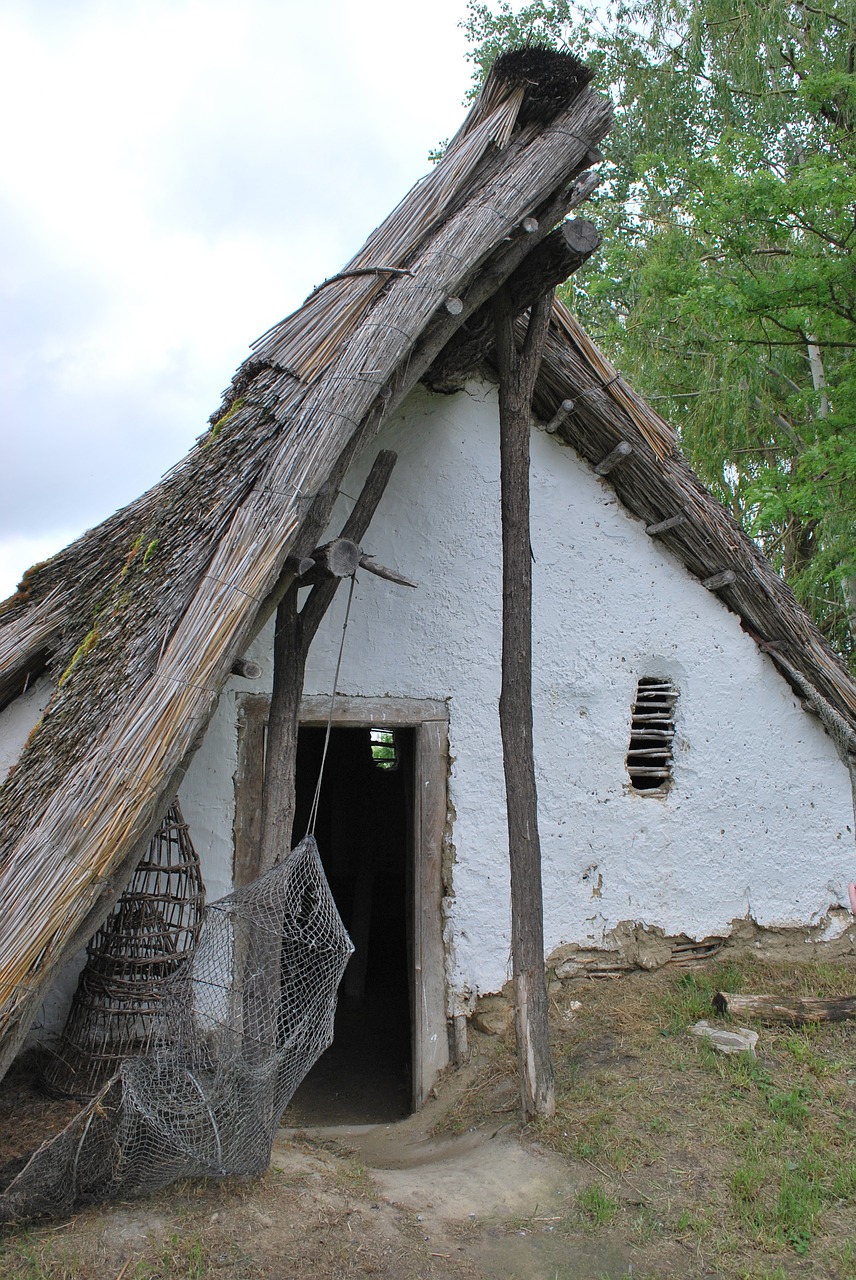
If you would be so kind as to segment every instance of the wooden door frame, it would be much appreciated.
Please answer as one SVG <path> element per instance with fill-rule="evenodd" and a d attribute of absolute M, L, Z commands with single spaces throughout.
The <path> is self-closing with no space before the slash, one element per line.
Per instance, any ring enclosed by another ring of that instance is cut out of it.
<path fill-rule="evenodd" d="M 411 1007 L 412 1059 L 412 1108 L 419 1111 L 442 1069 L 449 1064 L 442 917 L 442 847 L 447 817 L 448 709 L 445 701 L 396 698 L 337 697 L 333 708 L 332 727 L 367 727 L 412 729 L 414 738 L 413 869 Z M 238 759 L 235 777 L 235 805 L 233 878 L 236 887 L 255 878 L 259 844 L 265 734 L 270 702 L 270 695 L 246 694 L 238 699 Z M 330 696 L 311 696 L 301 699 L 300 726 L 326 727 L 330 713 Z"/>

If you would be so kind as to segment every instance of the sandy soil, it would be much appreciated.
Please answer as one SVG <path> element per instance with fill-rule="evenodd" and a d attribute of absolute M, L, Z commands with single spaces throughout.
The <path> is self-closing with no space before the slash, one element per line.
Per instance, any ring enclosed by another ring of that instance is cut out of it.
<path fill-rule="evenodd" d="M 456 1135 L 434 1136 L 434 1129 L 479 1076 L 483 1058 L 452 1074 L 422 1112 L 396 1124 L 327 1127 L 311 1130 L 281 1130 L 275 1140 L 270 1169 L 262 1179 L 251 1183 L 187 1184 L 141 1201 L 90 1209 L 69 1221 L 7 1232 L 0 1246 L 0 1276 L 60 1280 L 147 1280 L 218 1276 L 238 1278 L 379 1276 L 386 1277 L 524 1277 L 528 1280 L 584 1277 L 626 1273 L 626 1260 L 613 1251 L 589 1247 L 571 1252 L 584 1269 L 572 1266 L 567 1240 L 552 1236 L 553 1223 L 564 1219 L 581 1184 L 568 1160 L 519 1142 L 513 1124 L 478 1126 Z M 25 1145 L 68 1110 L 33 1098 L 26 1134 L 15 1140 L 11 1114 L 26 1114 L 27 1077 L 15 1081 L 6 1102 L 9 1146 Z"/>

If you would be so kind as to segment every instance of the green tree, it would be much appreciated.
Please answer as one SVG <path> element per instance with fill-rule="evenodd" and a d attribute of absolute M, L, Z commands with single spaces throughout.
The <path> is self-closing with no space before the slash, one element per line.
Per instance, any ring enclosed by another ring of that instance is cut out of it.
<path fill-rule="evenodd" d="M 759 542 L 839 653 L 856 663 L 856 17 L 856 0 L 633 0 L 596 11 L 561 0 L 536 0 L 515 11 L 507 0 L 491 5 L 471 0 L 466 24 L 478 81 L 499 51 L 518 42 L 541 41 L 570 49 L 597 68 L 597 83 L 614 98 L 616 113 L 593 215 L 604 232 L 604 249 L 568 286 L 570 305 L 624 374 L 679 430 L 684 451 L 699 474 Z"/>

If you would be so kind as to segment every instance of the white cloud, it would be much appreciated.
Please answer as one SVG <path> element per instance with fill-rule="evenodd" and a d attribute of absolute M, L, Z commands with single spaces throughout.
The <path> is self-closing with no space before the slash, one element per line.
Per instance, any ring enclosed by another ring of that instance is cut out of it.
<path fill-rule="evenodd" d="M 40 558 L 153 483 L 194 442 L 253 338 L 300 303 L 313 284 L 340 267 L 427 166 L 427 150 L 458 127 L 469 74 L 461 31 L 466 0 L 436 0 L 429 11 L 397 0 L 335 1 L 315 7 L 273 0 L 56 0 L 5 0 L 0 16 L 4 60 L 0 110 L 16 127 L 6 131 L 0 186 L 2 345 L 0 352 L 0 408 L 5 464 L 0 480 L 0 599 L 11 590 L 29 558 Z"/>

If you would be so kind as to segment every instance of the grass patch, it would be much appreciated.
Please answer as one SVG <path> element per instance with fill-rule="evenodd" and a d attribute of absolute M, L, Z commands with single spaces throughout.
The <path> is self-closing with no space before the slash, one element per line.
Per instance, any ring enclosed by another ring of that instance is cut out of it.
<path fill-rule="evenodd" d="M 618 1203 L 598 1184 L 593 1184 L 579 1193 L 576 1199 L 576 1206 L 585 1220 L 594 1225 L 600 1227 L 611 1225 L 617 1216 L 619 1209 Z"/>
<path fill-rule="evenodd" d="M 692 970 L 681 975 L 672 983 L 664 994 L 661 1003 L 661 1031 L 667 1035 L 683 1034 L 689 1026 L 702 1019 L 708 1019 L 714 1016 L 713 999 L 717 991 L 726 990 L 737 993 L 744 989 L 744 970 L 733 962 L 701 970 Z"/>
<path fill-rule="evenodd" d="M 824 1024 L 799 1029 L 759 1025 L 758 1056 L 726 1057 L 686 1031 L 701 1016 L 713 1021 L 712 998 L 722 988 L 786 995 L 840 995 L 856 991 L 856 966 L 762 965 L 754 962 L 635 973 L 606 981 L 576 980 L 553 994 L 553 1053 L 557 1083 L 557 1114 L 528 1127 L 523 1134 L 567 1161 L 556 1198 L 519 1221 L 520 1233 L 543 1261 L 556 1249 L 555 1274 L 620 1275 L 632 1255 L 634 1276 L 671 1280 L 796 1280 L 797 1276 L 856 1280 L 856 1071 L 853 1024 Z M 503 1235 L 515 1226 L 507 1220 L 462 1227 L 461 1241 L 473 1250 L 456 1263 L 458 1249 L 435 1239 L 432 1210 L 394 1225 L 364 1165 L 334 1144 L 312 1141 L 304 1154 L 319 1157 L 250 1185 L 179 1184 L 139 1209 L 120 1205 L 115 1213 L 150 1214 L 162 1224 L 145 1236 L 106 1229 L 111 1215 L 88 1211 L 70 1224 L 9 1232 L 0 1241 L 0 1275 L 6 1280 L 72 1280 L 92 1276 L 114 1280 L 132 1252 L 123 1280 L 192 1280 L 223 1275 L 232 1280 L 278 1280 L 281 1276 L 373 1274 L 385 1280 L 465 1277 L 480 1234 Z M 483 1055 L 459 1079 L 459 1100 L 447 1117 L 447 1128 L 511 1132 L 519 1113 L 513 1038 L 484 1040 L 473 1033 Z"/>
<path fill-rule="evenodd" d="M 554 998 L 553 1054 L 557 1083 L 556 1115 L 530 1125 L 532 1138 L 578 1165 L 585 1187 L 574 1203 L 588 1234 L 622 1235 L 641 1251 L 638 1273 L 670 1243 L 693 1253 L 683 1275 L 715 1274 L 725 1280 L 773 1280 L 808 1265 L 814 1274 L 856 1278 L 856 1245 L 849 1247 L 856 1204 L 856 1107 L 851 1024 L 820 1024 L 798 1029 L 758 1024 L 758 1055 L 723 1056 L 708 1042 L 686 1034 L 701 1017 L 728 1026 L 712 1009 L 717 990 L 832 996 L 856 991 L 856 965 L 759 964 L 753 961 L 630 974 L 607 982 L 575 981 Z M 513 1045 L 504 1043 L 490 1064 L 491 1094 L 502 1093 L 499 1077 L 514 1078 Z M 479 1108 L 487 1102 L 476 1087 L 463 1102 L 458 1124 L 479 1123 Z M 573 1017 L 565 1016 L 565 1001 L 581 1002 Z M 588 1182 L 593 1168 L 599 1181 Z"/>
<path fill-rule="evenodd" d="M 121 1268 L 108 1265 L 90 1249 L 84 1254 L 50 1235 L 33 1232 L 4 1242 L 0 1248 L 0 1274 L 4 1280 L 79 1280 L 83 1277 L 106 1275 L 115 1276 Z M 123 1280 L 205 1280 L 213 1274 L 220 1274 L 224 1259 L 222 1246 L 210 1245 L 201 1232 L 182 1233 L 175 1231 L 165 1240 L 150 1239 L 136 1249 L 140 1255 L 130 1260 L 123 1274 Z M 248 1273 L 229 1270 L 228 1274 L 235 1277 Z"/>
<path fill-rule="evenodd" d="M 78 1280 L 83 1273 L 80 1268 L 80 1258 L 76 1252 L 52 1241 L 39 1239 L 28 1234 L 7 1243 L 0 1253 L 0 1272 L 5 1280 Z"/>

